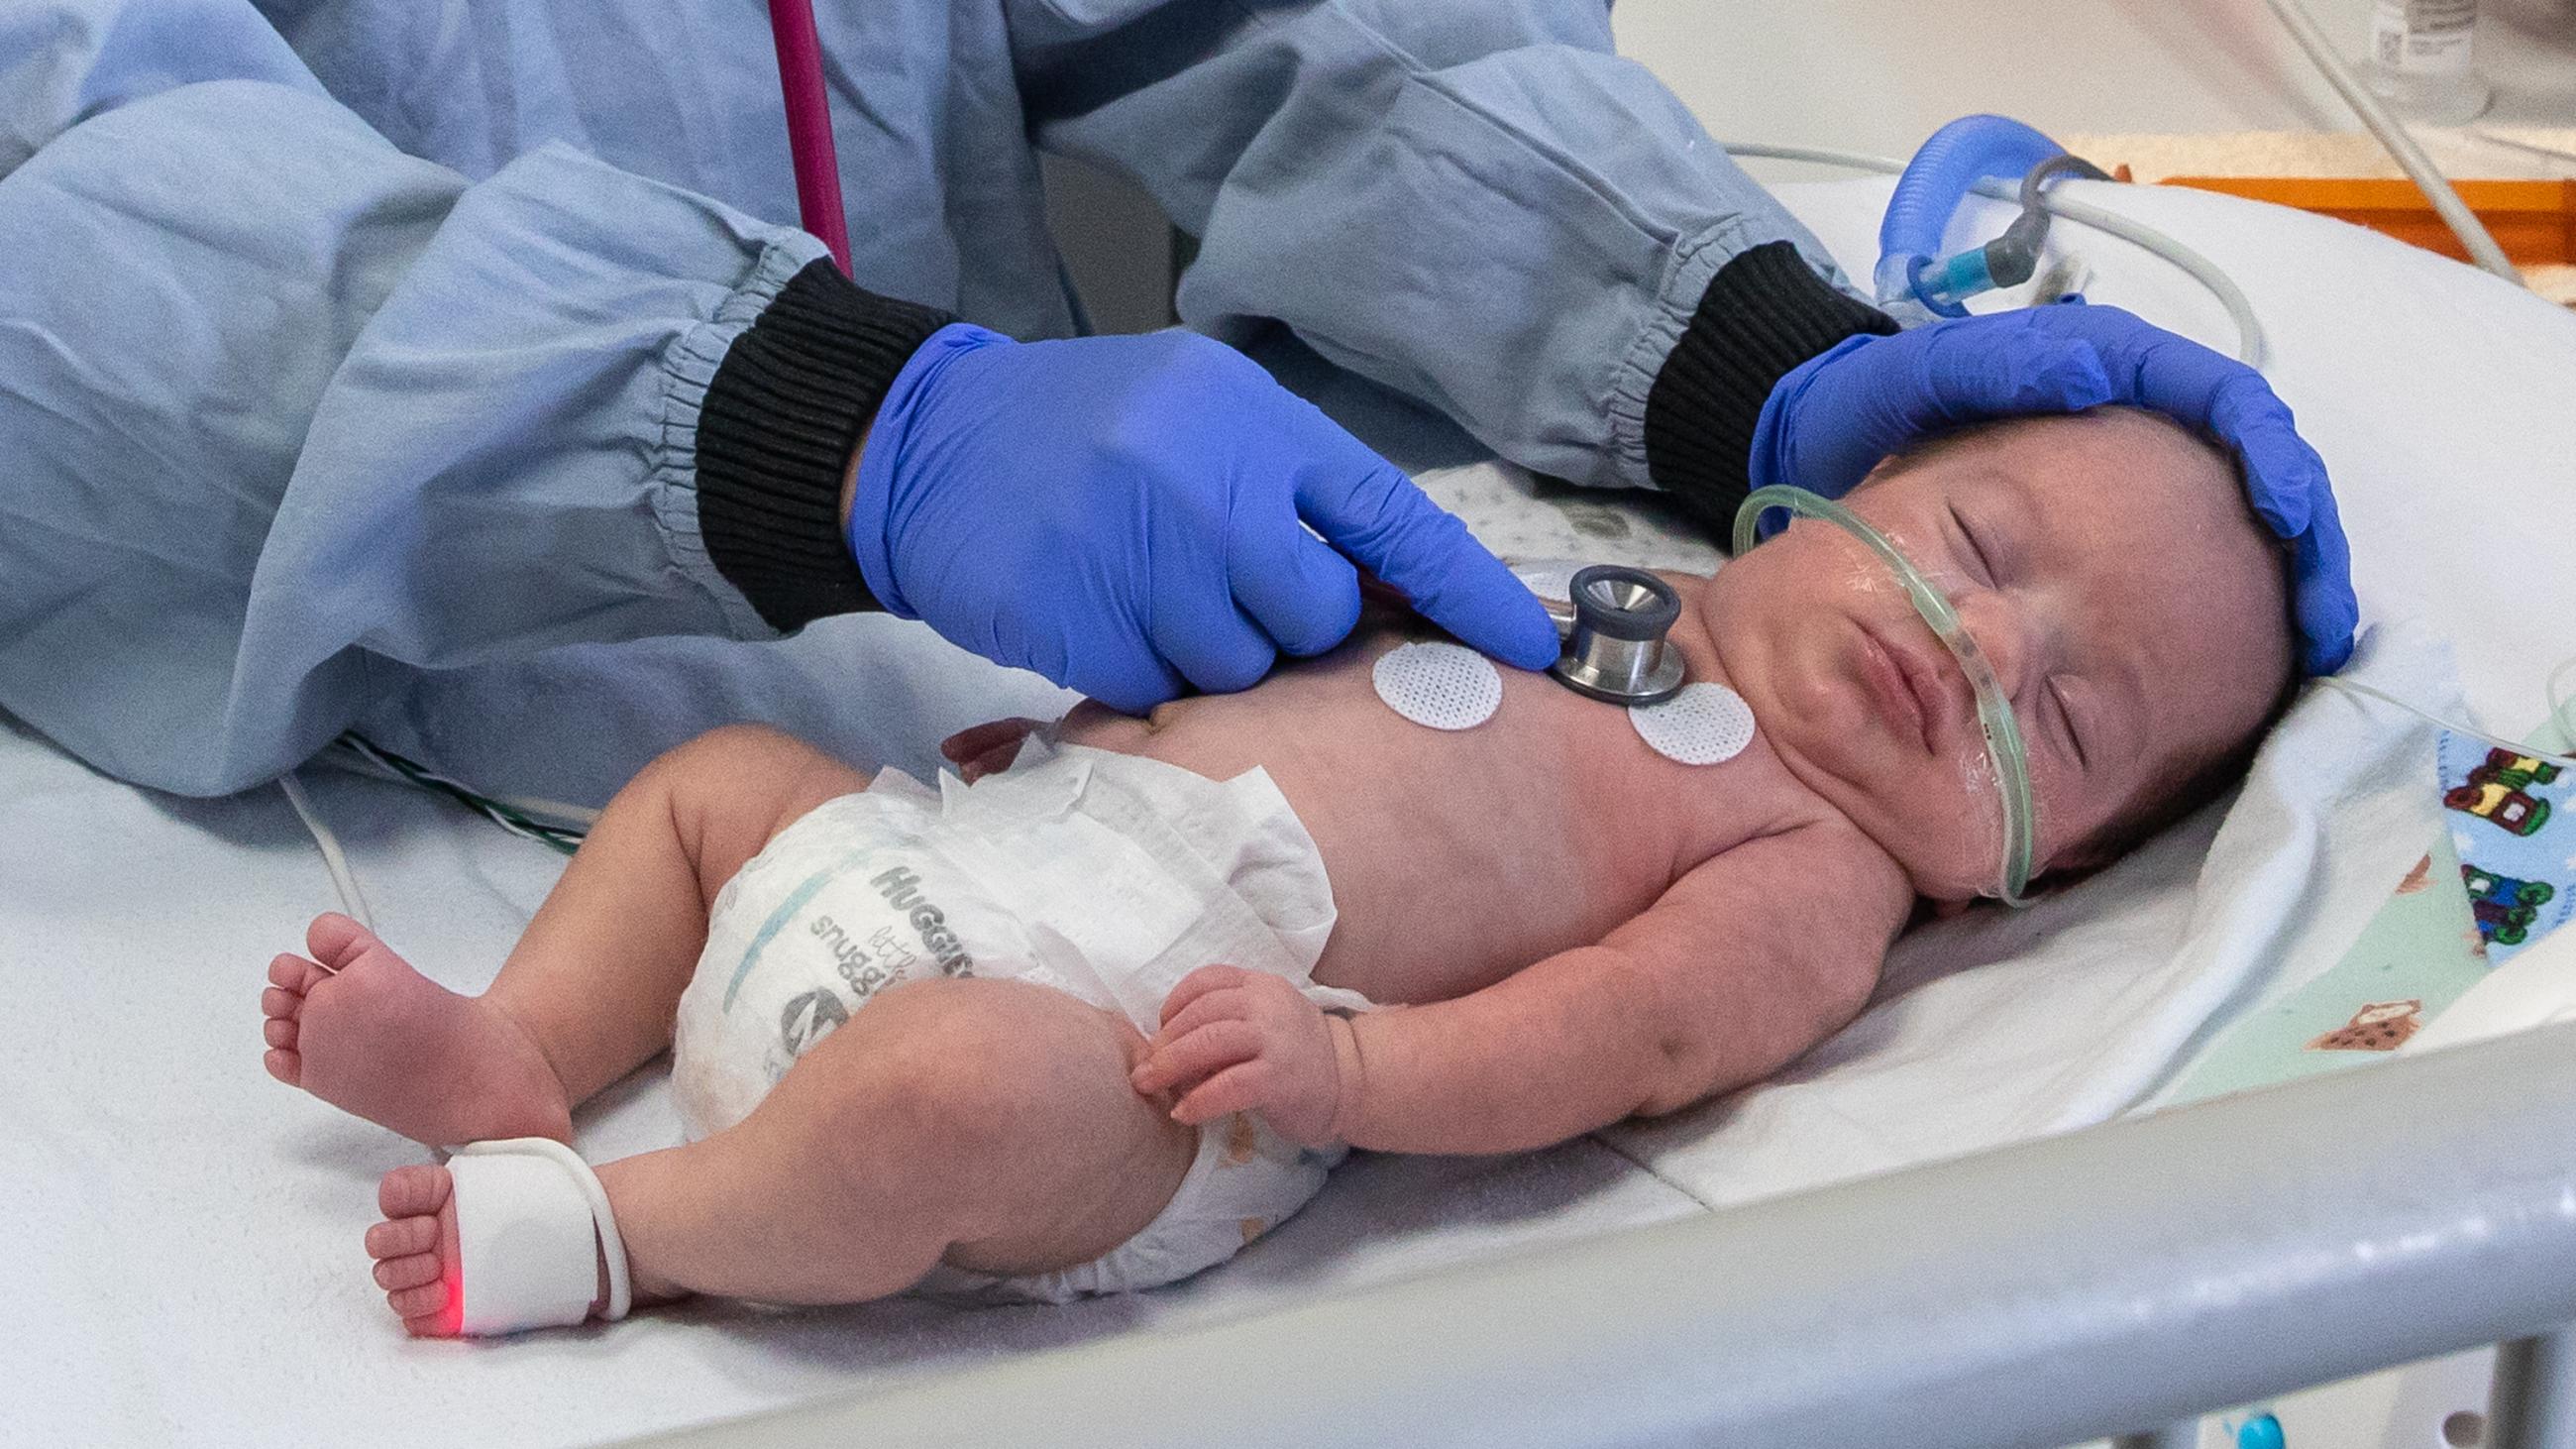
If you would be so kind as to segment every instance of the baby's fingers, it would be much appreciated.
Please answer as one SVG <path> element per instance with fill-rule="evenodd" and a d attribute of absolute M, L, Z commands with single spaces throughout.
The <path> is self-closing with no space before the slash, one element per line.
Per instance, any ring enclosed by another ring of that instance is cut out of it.
<path fill-rule="evenodd" d="M 1185 1125 L 1200 1125 L 1231 1113 L 1257 1110 L 1270 1104 L 1277 1075 L 1269 1063 L 1255 1059 L 1225 1069 L 1183 1096 L 1172 1112 L 1173 1119 Z"/>
<path fill-rule="evenodd" d="M 1239 987 L 1222 987 L 1200 995 L 1176 1013 L 1167 1015 L 1161 1030 L 1148 1043 L 1148 1052 L 1157 1051 L 1200 1028 L 1222 1020 L 1249 1020 L 1252 1015 L 1253 1000 L 1249 992 Z"/>
<path fill-rule="evenodd" d="M 940 746 L 942 755 L 951 762 L 962 765 L 1001 748 L 1014 747 L 1031 732 L 1043 727 L 1041 721 L 1020 717 L 1012 717 L 968 727 L 946 738 Z"/>
<path fill-rule="evenodd" d="M 1233 966 L 1220 964 L 1199 968 L 1181 979 L 1168 995 L 1162 1007 L 1161 1020 L 1167 1027 L 1177 1014 L 1202 995 L 1215 990 L 1241 985 L 1255 974 Z"/>
<path fill-rule="evenodd" d="M 1140 1094 L 1151 1094 L 1200 1081 L 1209 1074 L 1258 1056 L 1262 1045 L 1261 1033 L 1249 1023 L 1237 1020 L 1225 1020 L 1208 1024 L 1149 1054 L 1131 1073 L 1131 1084 Z"/>
<path fill-rule="evenodd" d="M 1020 747 L 1019 742 L 1013 742 L 980 756 L 964 761 L 959 765 L 958 774 L 964 782 L 971 785 L 988 776 L 1005 772 L 1010 768 Z"/>

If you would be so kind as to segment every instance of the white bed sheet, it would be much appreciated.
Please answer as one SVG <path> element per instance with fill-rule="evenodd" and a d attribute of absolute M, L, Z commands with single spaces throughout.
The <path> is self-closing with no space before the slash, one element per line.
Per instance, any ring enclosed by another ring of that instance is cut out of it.
<path fill-rule="evenodd" d="M 0 970 L 13 1020 L 0 1037 L 0 1214 L 20 1248 L 0 1259 L 0 1443 L 584 1443 L 701 1421 L 1099 1333 L 1233 1315 L 1468 1256 L 1623 1226 L 2097 1119 L 2137 1101 L 2205 1039 L 2211 1022 L 2328 963 L 2420 847 L 2382 821 L 2345 829 L 2298 868 L 2321 894 L 2284 952 L 2220 948 L 2248 907 L 2243 883 L 2198 870 L 2208 818 L 2065 899 L 2030 913 L 1927 932 L 1901 949 L 1880 1005 L 1779 1083 L 1743 1097 L 1515 1162 L 1357 1159 L 1310 1210 L 1227 1267 L 1173 1291 L 1061 1309 L 959 1311 L 908 1302 L 812 1315 L 705 1309 L 488 1346 L 405 1342 L 374 1300 L 357 1248 L 378 1174 L 418 1151 L 269 1082 L 258 1066 L 256 989 L 266 960 L 332 899 L 314 850 L 275 791 L 214 803 L 151 797 L 97 777 L 14 729 L 0 733 Z M 2576 509 L 2576 321 L 2465 270 L 2338 227 L 2219 198 L 2138 191 L 2123 206 L 2188 236 L 2240 278 L 2275 331 L 2278 382 L 2337 473 L 2371 605 L 2410 595 L 2457 641 L 2467 697 L 2507 729 L 2537 717 L 2539 675 L 2570 648 L 2576 589 L 2562 520 Z M 369 780 L 312 771 L 318 805 L 345 838 L 381 926 L 435 976 L 463 990 L 485 981 L 559 862 L 430 801 Z M 1591 509 L 1531 510 L 1529 480 L 1483 467 L 1432 478 L 1506 548 L 1678 561 L 1668 534 Z M 2224 315 L 2156 263 L 2088 238 L 2102 301 L 2123 301 L 2224 345 Z M 676 1127 L 649 1073 L 583 1122 L 583 1147 L 607 1155 L 673 1140 Z M 1885 187 L 1791 187 L 1792 202 L 1859 267 Z M 2480 508 L 2446 521 L 2427 502 L 2442 490 L 2473 490 Z"/>
<path fill-rule="evenodd" d="M 957 1310 L 915 1302 L 795 1315 L 738 1307 L 650 1314 L 620 1326 L 487 1345 L 404 1341 L 367 1282 L 361 1244 L 378 1176 L 421 1150 L 267 1079 L 260 1066 L 257 992 L 267 960 L 333 899 L 314 846 L 275 790 L 209 803 L 146 795 L 92 774 L 14 727 L 0 727 L 0 969 L 12 1024 L 0 1038 L 0 1215 L 13 1243 L 0 1266 L 0 1444 L 46 1445 L 299 1443 L 333 1445 L 579 1444 L 743 1413 L 827 1391 L 1136 1326 L 1195 1322 L 1528 1243 L 1651 1222 L 1698 1210 L 1687 1197 L 1589 1140 L 1523 1160 L 1362 1159 L 1340 1174 L 1330 1194 L 1226 1269 L 1166 1293 L 1052 1309 Z M 344 839 L 379 925 L 437 979 L 464 990 L 486 982 L 561 860 L 401 788 L 329 770 L 305 772 L 318 809 Z M 648 1071 L 583 1119 L 581 1147 L 610 1157 L 679 1140 L 657 1073 Z"/>

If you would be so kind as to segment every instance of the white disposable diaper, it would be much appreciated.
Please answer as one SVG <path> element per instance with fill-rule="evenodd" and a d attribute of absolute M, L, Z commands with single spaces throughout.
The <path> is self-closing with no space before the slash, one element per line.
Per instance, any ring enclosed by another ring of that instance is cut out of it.
<path fill-rule="evenodd" d="M 1011 978 L 1047 985 L 1124 1016 L 1151 1036 L 1168 993 L 1188 973 L 1213 962 L 1277 974 L 1326 1008 L 1366 1009 L 1360 994 L 1314 985 L 1310 974 L 1336 919 L 1329 884 L 1312 839 L 1264 770 L 1217 782 L 1164 763 L 1030 737 L 1011 768 L 970 785 L 944 774 L 935 790 L 890 770 L 863 792 L 825 803 L 790 825 L 722 889 L 711 911 L 706 949 L 676 1013 L 673 1088 L 684 1126 L 694 1139 L 741 1121 L 805 1051 L 892 983 L 944 976 Z M 1208 1124 L 1198 1160 L 1166 1212 L 1127 1246 L 1073 1273 L 1002 1282 L 942 1271 L 930 1288 L 1049 1299 L 1153 1285 L 1219 1261 L 1312 1196 L 1338 1153 L 1301 1152 L 1245 1118 Z"/>

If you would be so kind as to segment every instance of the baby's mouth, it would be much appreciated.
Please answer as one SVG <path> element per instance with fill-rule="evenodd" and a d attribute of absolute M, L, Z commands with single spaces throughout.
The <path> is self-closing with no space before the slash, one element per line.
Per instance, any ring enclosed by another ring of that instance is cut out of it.
<path fill-rule="evenodd" d="M 1862 626 L 1863 669 L 1886 714 L 1899 733 L 1912 733 L 1918 738 L 1927 754 L 1938 755 L 1936 736 L 1946 732 L 1951 694 L 1938 664 L 1874 627 Z"/>
<path fill-rule="evenodd" d="M 1895 653 L 1865 625 L 1860 631 L 1860 671 L 1877 700 L 1883 716 L 1898 736 L 1912 735 L 1922 742 L 1928 754 L 1930 748 L 1928 723 L 1920 701 Z"/>

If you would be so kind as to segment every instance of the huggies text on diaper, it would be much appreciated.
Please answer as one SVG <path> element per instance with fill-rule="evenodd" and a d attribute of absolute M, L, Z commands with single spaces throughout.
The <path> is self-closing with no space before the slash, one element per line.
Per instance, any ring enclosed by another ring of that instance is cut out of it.
<path fill-rule="evenodd" d="M 889 903 L 906 912 L 925 949 L 935 958 L 942 975 L 954 977 L 971 974 L 973 962 L 963 950 L 955 934 L 946 927 L 946 913 L 922 897 L 920 876 L 899 865 L 869 878 Z"/>

